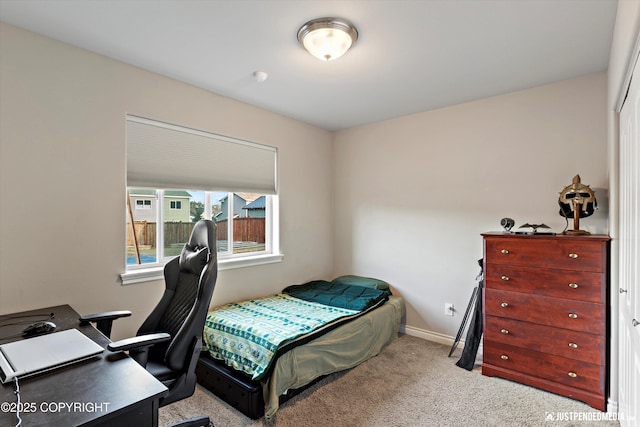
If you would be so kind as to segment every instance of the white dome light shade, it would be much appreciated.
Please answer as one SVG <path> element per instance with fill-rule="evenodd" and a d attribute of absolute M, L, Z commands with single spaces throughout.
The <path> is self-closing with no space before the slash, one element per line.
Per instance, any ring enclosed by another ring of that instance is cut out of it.
<path fill-rule="evenodd" d="M 352 24 L 345 20 L 338 18 L 320 18 L 308 22 L 299 29 L 298 34 L 298 39 L 307 51 L 319 59 L 328 61 L 336 59 L 344 55 L 358 38 L 358 32 Z"/>
<path fill-rule="evenodd" d="M 327 28 L 329 29 L 318 29 L 310 32 L 303 40 L 303 46 L 314 56 L 323 60 L 332 60 L 341 57 L 352 46 L 352 39 L 345 33 L 338 30 Z"/>

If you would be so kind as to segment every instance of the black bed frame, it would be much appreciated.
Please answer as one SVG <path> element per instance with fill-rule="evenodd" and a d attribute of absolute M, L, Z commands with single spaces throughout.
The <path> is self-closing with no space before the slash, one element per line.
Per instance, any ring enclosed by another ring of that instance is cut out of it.
<path fill-rule="evenodd" d="M 196 368 L 197 382 L 227 403 L 251 419 L 258 419 L 264 415 L 264 402 L 261 382 L 250 379 L 244 374 L 231 369 L 210 357 L 207 352 L 202 352 Z M 300 388 L 291 390 L 279 397 L 280 405 L 321 380 L 323 376 Z"/>

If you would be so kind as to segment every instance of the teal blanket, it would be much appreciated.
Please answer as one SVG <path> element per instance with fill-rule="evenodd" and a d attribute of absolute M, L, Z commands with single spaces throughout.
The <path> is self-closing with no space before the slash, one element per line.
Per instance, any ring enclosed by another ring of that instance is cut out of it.
<path fill-rule="evenodd" d="M 376 305 L 383 300 L 387 300 L 391 292 L 387 289 L 383 290 L 362 286 L 345 284 L 335 281 L 329 282 L 321 280 L 317 280 L 300 285 L 295 285 L 284 288 L 283 293 L 302 299 L 336 307 L 346 308 L 351 310 L 364 311 Z"/>
<path fill-rule="evenodd" d="M 204 343 L 213 358 L 222 361 L 228 366 L 245 373 L 255 380 L 260 379 L 267 374 L 276 353 L 281 346 L 310 333 L 326 327 L 340 320 L 359 315 L 358 310 L 330 306 L 297 298 L 282 293 L 263 298 L 227 304 L 211 311 L 206 318 L 204 333 Z"/>

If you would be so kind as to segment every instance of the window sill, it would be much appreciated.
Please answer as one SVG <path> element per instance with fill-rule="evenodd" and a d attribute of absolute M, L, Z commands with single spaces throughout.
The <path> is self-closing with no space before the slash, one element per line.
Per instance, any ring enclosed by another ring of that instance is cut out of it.
<path fill-rule="evenodd" d="M 254 266 L 280 262 L 284 259 L 284 254 L 269 254 L 267 255 L 260 255 L 218 260 L 218 271 L 221 271 Z M 163 279 L 163 274 L 164 266 L 144 268 L 128 271 L 120 275 L 123 285 L 127 285 Z"/>

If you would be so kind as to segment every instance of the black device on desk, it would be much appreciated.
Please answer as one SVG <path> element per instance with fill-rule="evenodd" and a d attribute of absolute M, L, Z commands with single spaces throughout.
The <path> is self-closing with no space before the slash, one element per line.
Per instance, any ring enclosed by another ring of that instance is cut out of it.
<path fill-rule="evenodd" d="M 31 337 L 39 335 L 51 333 L 55 331 L 57 326 L 52 320 L 56 318 L 54 313 L 37 313 L 28 315 L 20 314 L 14 314 L 0 315 L 0 329 L 3 333 L 0 336 L 0 343 L 11 341 L 19 337 Z M 28 325 L 18 332 L 17 328 L 23 325 Z M 6 335 L 5 330 L 12 330 L 12 333 Z"/>
<path fill-rule="evenodd" d="M 33 336 L 50 333 L 56 331 L 56 324 L 50 321 L 38 321 L 40 322 L 35 322 L 26 327 L 22 332 L 26 336 Z"/>

